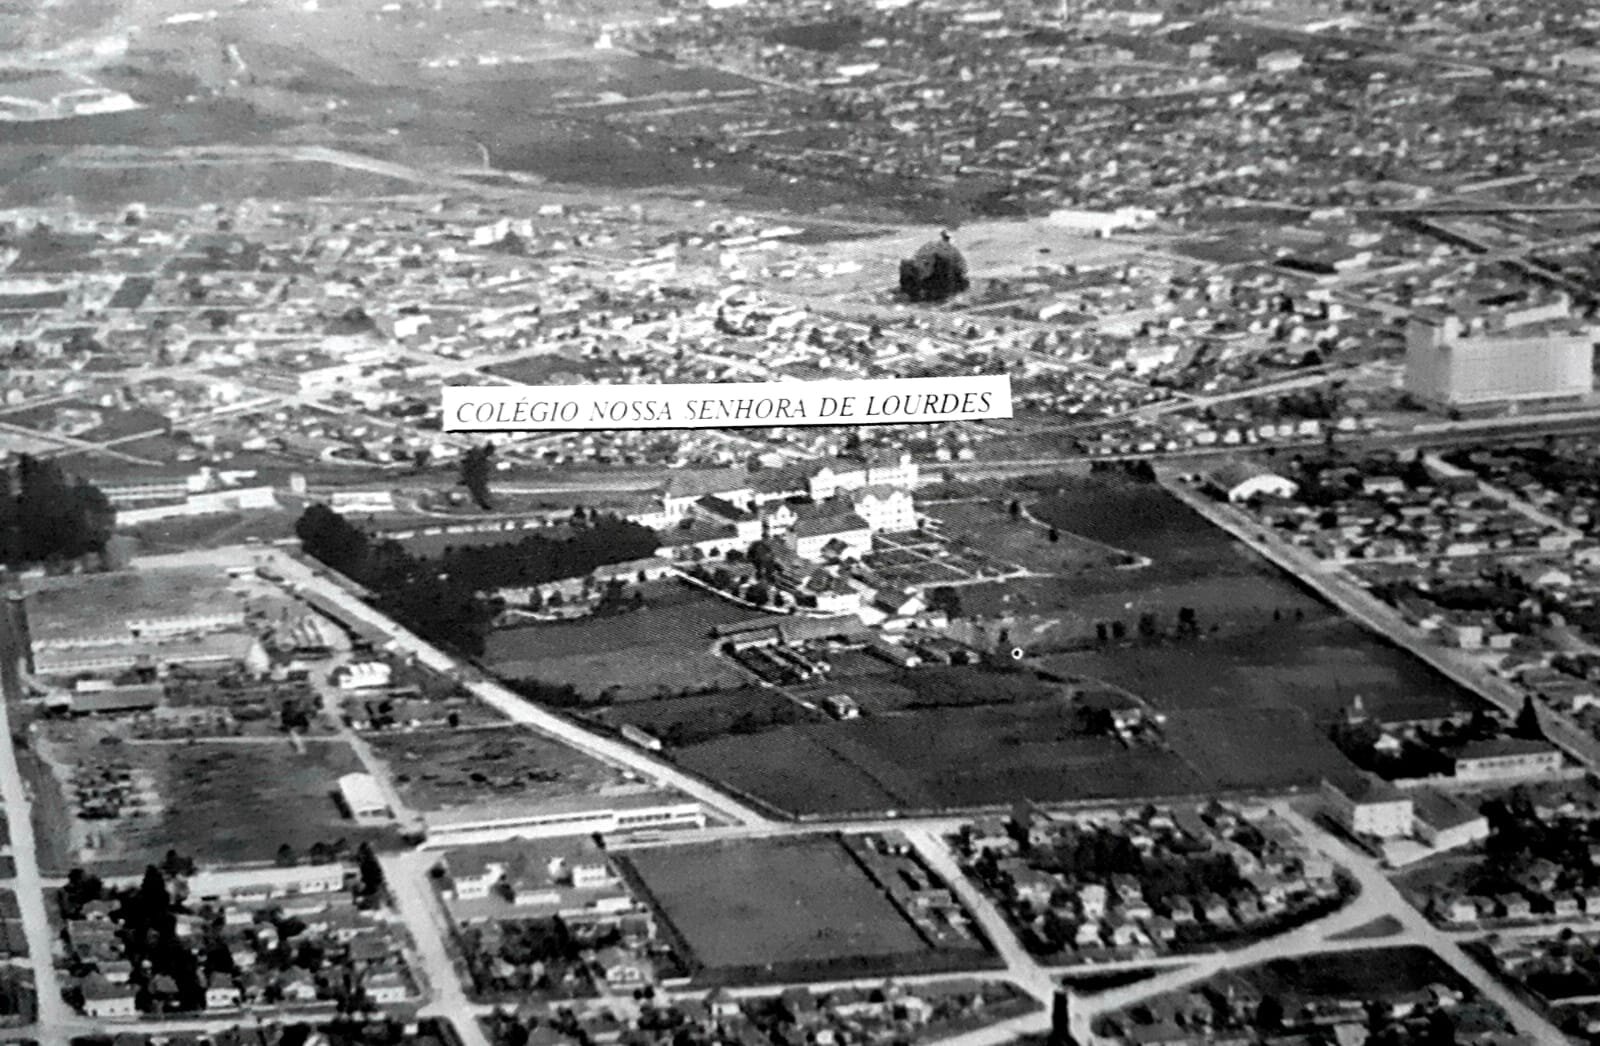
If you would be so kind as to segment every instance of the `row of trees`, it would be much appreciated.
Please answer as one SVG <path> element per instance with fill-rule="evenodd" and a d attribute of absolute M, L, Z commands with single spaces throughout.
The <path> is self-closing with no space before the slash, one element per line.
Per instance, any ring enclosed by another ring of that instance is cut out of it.
<path fill-rule="evenodd" d="M 484 640 L 495 618 L 495 607 L 485 594 L 503 587 L 531 586 L 587 575 L 598 567 L 652 555 L 658 546 L 657 534 L 648 528 L 614 517 L 590 513 L 564 540 L 535 534 L 511 543 L 448 549 L 436 558 L 415 558 L 396 540 L 376 539 L 323 504 L 312 504 L 302 515 L 295 528 L 305 552 L 374 592 L 380 607 L 417 633 L 473 657 L 483 654 Z"/>
<path fill-rule="evenodd" d="M 56 463 L 22 455 L 15 469 L 0 469 L 0 563 L 14 567 L 29 564 L 69 560 L 91 554 L 102 554 L 113 531 L 116 513 L 104 493 L 86 480 L 66 474 Z"/>

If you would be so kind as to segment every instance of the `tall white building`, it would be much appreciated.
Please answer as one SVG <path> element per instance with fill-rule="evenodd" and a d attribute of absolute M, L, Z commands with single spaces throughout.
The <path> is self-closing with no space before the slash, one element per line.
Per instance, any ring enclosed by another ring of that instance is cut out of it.
<path fill-rule="evenodd" d="M 1411 834 L 1414 818 L 1413 800 L 1393 785 L 1369 773 L 1360 772 L 1348 775 L 1337 781 L 1325 778 L 1321 784 L 1325 811 L 1351 834 L 1386 839 L 1400 838 Z"/>
<path fill-rule="evenodd" d="M 1413 315 L 1407 329 L 1405 388 L 1417 398 L 1434 406 L 1455 407 L 1519 401 L 1581 397 L 1593 391 L 1594 345 L 1600 330 L 1572 316 L 1570 299 L 1562 293 L 1543 300 L 1499 306 L 1473 301 Z"/>
<path fill-rule="evenodd" d="M 864 487 L 852 495 L 851 500 L 854 513 L 865 521 L 873 532 L 895 533 L 916 530 L 917 524 L 913 495 L 906 489 L 887 486 Z"/>

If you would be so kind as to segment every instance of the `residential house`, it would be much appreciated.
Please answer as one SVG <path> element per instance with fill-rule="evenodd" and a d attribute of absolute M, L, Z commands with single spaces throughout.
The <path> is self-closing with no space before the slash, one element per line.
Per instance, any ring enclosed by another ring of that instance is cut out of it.
<path fill-rule="evenodd" d="M 206 990 L 206 1009 L 225 1009 L 236 1008 L 242 1004 L 242 994 L 232 978 L 222 973 L 212 973 L 208 980 Z"/>
<path fill-rule="evenodd" d="M 98 1019 L 132 1018 L 138 1015 L 135 1006 L 136 993 L 130 986 L 113 984 L 100 974 L 92 974 L 82 982 L 81 989 L 84 1001 L 84 1011 L 88 1016 Z"/>

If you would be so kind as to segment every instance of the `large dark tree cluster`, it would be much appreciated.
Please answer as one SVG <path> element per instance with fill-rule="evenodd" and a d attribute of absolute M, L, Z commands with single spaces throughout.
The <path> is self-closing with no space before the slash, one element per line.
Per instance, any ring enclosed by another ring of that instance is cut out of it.
<path fill-rule="evenodd" d="M 591 513 L 563 539 L 535 534 L 510 543 L 447 549 L 438 558 L 415 558 L 397 541 L 374 538 L 321 503 L 309 506 L 295 526 L 305 552 L 374 592 L 380 606 L 418 634 L 472 656 L 479 655 L 496 611 L 483 593 L 502 587 L 531 586 L 589 574 L 598 567 L 653 555 L 659 543 L 654 530 L 615 517 Z"/>
<path fill-rule="evenodd" d="M 900 292 L 910 301 L 919 302 L 942 301 L 968 289 L 969 285 L 966 260 L 950 241 L 947 232 L 938 240 L 924 245 L 910 258 L 901 261 L 899 273 Z"/>
<path fill-rule="evenodd" d="M 492 473 L 494 448 L 492 443 L 486 443 L 478 447 L 470 449 L 463 455 L 460 468 L 460 483 L 467 488 L 475 503 L 484 510 L 491 510 L 492 502 L 489 487 L 489 480 Z"/>
<path fill-rule="evenodd" d="M 15 469 L 0 469 L 0 563 L 10 566 L 74 559 L 85 555 L 102 553 L 114 529 L 115 511 L 103 492 L 85 480 L 65 474 L 57 463 L 22 455 Z"/>

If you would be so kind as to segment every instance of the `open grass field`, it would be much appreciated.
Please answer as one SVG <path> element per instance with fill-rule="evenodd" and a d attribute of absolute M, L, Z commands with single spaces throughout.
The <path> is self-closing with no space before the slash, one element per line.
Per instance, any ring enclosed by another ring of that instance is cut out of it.
<path fill-rule="evenodd" d="M 94 427 L 73 433 L 74 437 L 91 442 L 101 442 L 161 430 L 168 424 L 167 418 L 157 412 L 142 408 L 132 409 L 108 408 L 80 400 L 68 400 L 60 403 L 29 407 L 8 412 L 2 418 L 8 424 L 17 425 L 43 432 L 52 428 L 60 419 L 64 411 L 94 411 L 100 416 L 100 423 Z"/>
<path fill-rule="evenodd" d="M 750 683 L 750 677 L 729 660 L 717 656 L 706 649 L 669 642 L 638 645 L 627 650 L 564 656 L 499 669 L 499 674 L 512 679 L 534 679 L 551 685 L 572 685 L 586 700 L 606 699 L 615 703 L 630 703 L 710 688 L 727 689 Z"/>
<path fill-rule="evenodd" d="M 1054 673 L 1100 678 L 1138 693 L 1163 709 L 1268 707 L 1295 708 L 1322 723 L 1359 696 L 1381 717 L 1402 719 L 1435 716 L 1472 707 L 1476 699 L 1404 652 L 1380 640 L 1332 610 L 1154 485 L 1093 478 L 1071 481 L 1032 510 L 1040 518 L 1150 558 L 1150 565 L 1136 569 L 1091 571 L 1056 583 L 1020 583 L 1001 593 L 967 589 L 961 595 L 966 611 L 1057 616 L 1061 622 L 1047 640 L 1068 648 L 1074 637 L 1092 637 L 1096 621 L 1121 621 L 1132 636 L 1140 614 L 1151 613 L 1164 633 L 1173 631 L 1180 608 L 1193 607 L 1203 639 L 1161 644 L 1105 647 L 1049 656 L 1044 665 Z"/>
<path fill-rule="evenodd" d="M 302 752 L 283 739 L 227 742 L 140 743 L 96 747 L 92 753 L 75 746 L 52 743 L 40 746 L 53 769 L 53 780 L 40 783 L 61 791 L 67 772 L 94 759 L 123 762 L 152 782 L 159 806 L 142 816 L 96 821 L 76 821 L 71 834 L 77 847 L 76 860 L 106 874 L 133 874 L 160 860 L 170 847 L 203 863 L 235 864 L 273 861 L 284 843 L 303 855 L 314 843 L 344 839 L 352 846 L 364 840 L 383 847 L 399 842 L 390 830 L 359 827 L 345 818 L 337 800 L 337 777 L 363 768 L 353 750 L 344 742 L 308 738 Z"/>
<path fill-rule="evenodd" d="M 868 877 L 836 837 L 727 842 L 692 846 L 654 847 L 630 851 L 620 859 L 645 888 L 660 917 L 689 954 L 684 957 L 696 976 L 744 975 L 752 979 L 862 975 L 875 972 L 900 972 L 932 950 L 910 923 Z"/>
<path fill-rule="evenodd" d="M 1170 714 L 1164 729 L 1165 739 L 1210 787 L 1231 790 L 1281 790 L 1287 788 L 1315 788 L 1326 775 L 1348 772 L 1350 764 L 1319 727 L 1298 709 L 1284 707 L 1187 710 Z"/>
<path fill-rule="evenodd" d="M 761 619 L 784 620 L 781 616 L 765 615 L 723 600 L 675 580 L 640 586 L 646 601 L 645 609 L 569 622 L 528 625 L 499 630 L 488 636 L 483 662 L 496 674 L 507 679 L 535 679 L 549 684 L 571 684 L 590 699 L 610 690 L 612 701 L 629 701 L 692 690 L 738 686 L 750 680 L 732 663 L 714 654 L 713 627 Z"/>
<path fill-rule="evenodd" d="M 1011 519 L 1006 500 L 949 502 L 926 507 L 928 514 L 938 520 L 944 536 L 959 539 L 974 549 L 998 559 L 1013 563 L 1035 572 L 1049 574 L 1075 574 L 1088 568 L 1118 565 L 1122 558 L 1113 546 L 1070 533 L 1060 531 L 1058 542 L 1049 542 L 1047 529 L 1022 520 Z"/>
<path fill-rule="evenodd" d="M 1136 692 L 1164 710 L 1285 709 L 1296 711 L 1320 724 L 1336 718 L 1359 695 L 1370 712 L 1385 720 L 1419 719 L 1445 715 L 1471 706 L 1471 698 L 1443 676 L 1400 649 L 1377 640 L 1358 626 L 1325 612 L 1301 621 L 1266 622 L 1257 629 L 1227 628 L 1199 639 L 1096 649 L 1046 656 L 1041 665 L 1053 674 L 1097 678 Z"/>
<path fill-rule="evenodd" d="M 767 615 L 733 604 L 680 581 L 668 581 L 640 586 L 646 601 L 645 609 L 612 616 L 587 618 L 568 623 L 537 624 L 495 631 L 487 640 L 484 660 L 506 675 L 518 675 L 510 666 L 553 657 L 606 653 L 631 649 L 642 644 L 684 644 L 710 650 L 713 642 L 712 628 L 768 617 L 777 622 L 785 619 L 780 615 Z"/>
<path fill-rule="evenodd" d="M 1067 647 L 1094 637 L 1096 623 L 1120 621 L 1132 632 L 1141 614 L 1152 613 L 1163 629 L 1172 629 L 1181 607 L 1194 608 L 1200 627 L 1206 630 L 1262 629 L 1280 620 L 1332 615 L 1333 611 L 1291 585 L 1264 572 L 1270 569 L 1263 563 L 1252 573 L 1230 573 L 1228 560 L 1220 560 L 1215 574 L 1182 576 L 1155 563 L 1142 567 L 1110 570 L 1090 569 L 1067 577 L 1027 578 L 962 587 L 958 592 L 963 613 L 975 616 L 1049 615 L 1059 621 L 1051 639 L 1057 647 Z"/>
<path fill-rule="evenodd" d="M 727 734 L 744 732 L 775 721 L 822 721 L 823 713 L 809 712 L 774 689 L 742 686 L 714 693 L 657 700 L 634 701 L 598 709 L 592 716 L 595 720 L 611 725 L 632 724 L 673 746 L 693 744 Z"/>
<path fill-rule="evenodd" d="M 160 553 L 236 545 L 251 539 L 267 542 L 294 536 L 294 527 L 300 512 L 288 509 L 256 510 L 245 513 L 228 513 L 154 521 L 118 529 L 137 541 L 141 552 Z"/>
<path fill-rule="evenodd" d="M 849 721 L 786 727 L 747 737 L 723 737 L 674 753 L 685 766 L 800 816 L 823 816 L 891 809 L 903 812 L 1005 806 L 1020 797 L 1052 802 L 1192 794 L 1207 784 L 1179 755 L 1150 748 L 1126 748 L 1114 739 L 1079 735 L 1074 715 L 1066 700 L 1054 700 L 962 708 L 942 708 Z"/>
<path fill-rule="evenodd" d="M 182 568 L 120 571 L 115 573 L 37 579 L 28 584 L 29 630 L 34 641 L 90 634 L 125 632 L 129 620 L 158 619 L 189 612 L 178 608 L 202 608 L 218 613 L 236 609 L 259 609 L 273 612 L 289 602 L 276 587 L 250 577 L 231 580 L 221 568 Z"/>
<path fill-rule="evenodd" d="M 1074 534 L 1152 558 L 1171 572 L 1183 567 L 1211 574 L 1230 559 L 1239 562 L 1220 568 L 1225 572 L 1236 572 L 1240 564 L 1254 561 L 1232 539 L 1154 484 L 1114 478 L 1065 478 L 1055 494 L 1044 498 L 1030 509 L 1037 518 Z"/>

